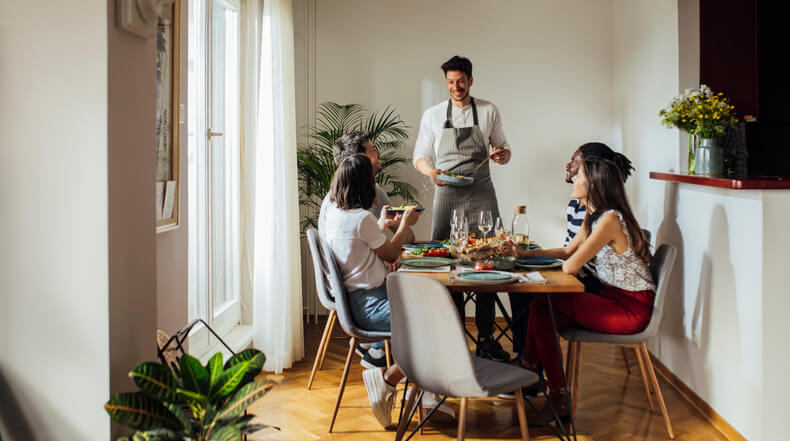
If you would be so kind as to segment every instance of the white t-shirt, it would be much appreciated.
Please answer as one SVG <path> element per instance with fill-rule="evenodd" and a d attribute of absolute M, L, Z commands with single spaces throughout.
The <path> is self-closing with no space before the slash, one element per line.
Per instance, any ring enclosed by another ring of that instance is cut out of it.
<path fill-rule="evenodd" d="M 322 236 L 327 242 L 333 251 L 347 290 L 369 289 L 377 287 L 383 284 L 388 271 L 382 259 L 373 250 L 383 245 L 387 239 L 384 233 L 380 230 L 375 217 L 368 211 L 364 209 L 341 210 L 334 204 L 329 204 L 326 208 L 326 213 Z"/>
<path fill-rule="evenodd" d="M 382 208 L 387 205 L 392 205 L 386 191 L 377 184 L 375 186 L 376 196 L 372 205 L 368 210 L 371 213 L 378 219 L 380 215 Z M 330 201 L 330 196 L 328 193 L 323 200 L 320 210 L 318 224 L 319 234 L 323 234 L 325 222 L 325 217 L 326 207 L 335 204 Z"/>
<path fill-rule="evenodd" d="M 413 155 L 413 162 L 416 166 L 417 159 L 426 158 L 431 165 L 435 164 L 435 159 L 438 154 L 438 146 L 446 118 L 447 101 L 444 101 L 426 110 L 422 117 Z M 498 147 L 510 148 L 503 131 L 501 119 L 498 109 L 492 102 L 474 97 L 478 115 L 478 124 L 485 141 L 491 148 Z M 459 108 L 452 105 L 452 123 L 455 128 L 471 127 L 474 125 L 473 110 L 471 104 Z"/>

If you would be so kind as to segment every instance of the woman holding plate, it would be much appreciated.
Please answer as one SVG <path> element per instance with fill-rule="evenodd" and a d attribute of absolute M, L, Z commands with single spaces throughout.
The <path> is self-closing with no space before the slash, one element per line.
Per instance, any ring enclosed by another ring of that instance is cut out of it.
<path fill-rule="evenodd" d="M 587 212 L 580 231 L 566 247 L 544 250 L 522 250 L 511 241 L 503 245 L 503 252 L 518 257 L 549 257 L 566 259 L 561 269 L 568 274 L 576 274 L 580 267 L 592 259 L 596 259 L 598 276 L 603 286 L 599 294 L 586 293 L 566 294 L 553 300 L 557 328 L 582 327 L 598 332 L 614 334 L 631 334 L 639 332 L 647 326 L 652 314 L 655 285 L 648 266 L 652 259 L 649 244 L 636 220 L 626 197 L 621 169 L 614 162 L 597 157 L 584 158 L 577 174 L 572 179 L 573 186 L 572 197 L 587 205 Z M 534 369 L 539 361 L 545 371 L 550 392 L 550 400 L 561 415 L 568 415 L 560 363 L 561 357 L 557 350 L 546 296 L 536 298 L 530 310 L 527 326 L 525 351 L 527 368 Z M 551 412 L 545 407 L 546 415 Z"/>

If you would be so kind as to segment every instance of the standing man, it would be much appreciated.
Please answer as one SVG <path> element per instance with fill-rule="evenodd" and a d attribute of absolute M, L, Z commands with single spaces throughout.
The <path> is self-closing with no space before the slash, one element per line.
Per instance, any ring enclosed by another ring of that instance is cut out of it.
<path fill-rule="evenodd" d="M 499 164 L 506 164 L 510 159 L 510 150 L 502 128 L 501 117 L 495 105 L 488 101 L 473 98 L 469 93 L 473 83 L 472 64 L 467 58 L 455 56 L 440 66 L 444 73 L 450 99 L 426 110 L 422 118 L 414 153 L 414 165 L 416 169 L 433 180 L 436 185 L 431 232 L 432 240 L 443 240 L 449 238 L 452 209 L 463 211 L 472 232 L 477 231 L 478 218 L 480 210 L 490 210 L 494 219 L 499 216 L 497 200 L 488 161 L 473 173 L 476 166 L 488 158 Z M 494 295 L 477 295 L 476 322 L 478 332 L 477 355 L 500 361 L 509 361 L 509 356 L 492 336 L 494 327 Z M 437 179 L 437 175 L 448 173 L 474 177 L 474 184 L 465 187 L 445 185 Z M 452 294 L 462 319 L 465 315 L 462 294 Z"/>

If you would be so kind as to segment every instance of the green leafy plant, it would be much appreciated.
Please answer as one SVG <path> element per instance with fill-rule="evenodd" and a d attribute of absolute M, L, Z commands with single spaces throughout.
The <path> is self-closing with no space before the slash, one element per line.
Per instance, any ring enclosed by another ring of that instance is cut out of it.
<path fill-rule="evenodd" d="M 247 407 L 267 393 L 274 384 L 266 380 L 253 381 L 255 377 L 261 371 L 265 360 L 264 353 L 254 349 L 248 349 L 233 356 L 223 365 L 221 353 L 214 354 L 205 367 L 193 356 L 184 354 L 179 360 L 177 373 L 157 362 L 143 362 L 128 374 L 141 390 L 137 392 L 117 394 L 104 405 L 105 409 L 114 420 L 138 430 L 133 435 L 121 437 L 117 441 L 171 441 L 188 439 L 195 441 L 240 441 L 243 435 L 268 427 L 260 424 L 249 424 L 255 415 L 245 414 Z"/>
<path fill-rule="evenodd" d="M 370 132 L 371 140 L 381 153 L 379 160 L 384 168 L 376 177 L 376 181 L 387 193 L 389 197 L 399 197 L 408 203 L 418 204 L 416 188 L 399 177 L 393 170 L 397 165 L 410 163 L 410 159 L 400 154 L 401 147 L 408 138 L 408 127 L 398 114 L 389 106 L 382 111 L 369 114 L 365 108 L 358 104 L 339 104 L 332 102 L 320 104 L 317 110 L 316 125 L 307 127 L 308 144 L 298 146 L 297 159 L 300 205 L 309 208 L 300 223 L 302 231 L 317 226 L 318 213 L 323 199 L 329 191 L 332 177 L 337 167 L 334 161 L 332 146 L 341 136 L 357 130 L 365 130 Z"/>

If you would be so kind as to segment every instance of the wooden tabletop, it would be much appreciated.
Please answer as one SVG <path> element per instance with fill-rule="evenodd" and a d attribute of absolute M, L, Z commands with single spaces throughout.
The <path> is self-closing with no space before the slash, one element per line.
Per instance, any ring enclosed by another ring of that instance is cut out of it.
<path fill-rule="evenodd" d="M 561 270 L 541 270 L 540 272 L 549 282 L 545 284 L 530 284 L 518 282 L 496 285 L 483 285 L 464 282 L 456 278 L 455 284 L 451 284 L 449 280 L 449 273 L 445 272 L 428 272 L 408 271 L 407 274 L 416 274 L 432 278 L 437 280 L 444 284 L 450 292 L 459 292 L 470 291 L 486 293 L 506 292 L 517 293 L 561 293 L 584 292 L 584 286 L 575 276 L 563 273 Z M 510 271 L 514 273 L 525 273 L 528 271 Z"/>

